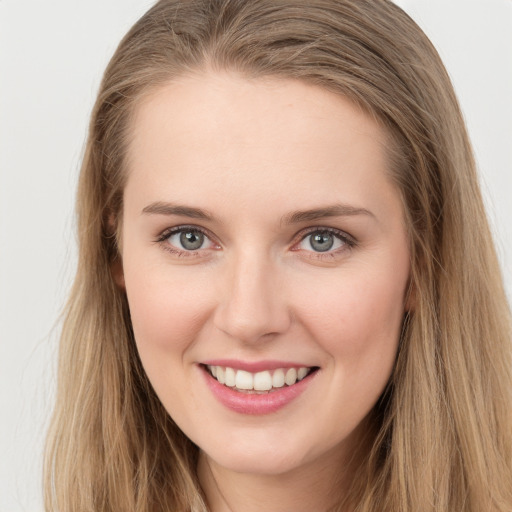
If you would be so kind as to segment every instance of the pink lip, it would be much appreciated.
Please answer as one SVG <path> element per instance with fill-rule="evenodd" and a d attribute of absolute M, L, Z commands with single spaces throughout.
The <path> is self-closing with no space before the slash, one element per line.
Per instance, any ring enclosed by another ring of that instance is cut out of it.
<path fill-rule="evenodd" d="M 231 367 L 229 368 L 244 370 L 253 373 L 268 370 L 274 370 L 280 368 L 292 368 L 309 367 L 312 365 L 306 365 L 299 363 L 286 361 L 268 360 L 250 362 L 231 359 L 216 359 L 214 360 L 202 361 L 201 363 L 205 365 L 214 366 Z"/>
<path fill-rule="evenodd" d="M 285 386 L 269 393 L 261 394 L 253 394 L 240 392 L 221 384 L 214 378 L 209 373 L 204 367 L 200 367 L 206 383 L 210 390 L 220 403 L 229 409 L 235 412 L 250 415 L 258 415 L 269 414 L 277 411 L 287 405 L 304 392 L 309 385 L 313 380 L 317 373 L 317 371 L 291 386 Z M 217 366 L 231 366 L 222 364 L 213 364 Z M 276 368 L 281 368 L 284 366 L 276 366 Z"/>

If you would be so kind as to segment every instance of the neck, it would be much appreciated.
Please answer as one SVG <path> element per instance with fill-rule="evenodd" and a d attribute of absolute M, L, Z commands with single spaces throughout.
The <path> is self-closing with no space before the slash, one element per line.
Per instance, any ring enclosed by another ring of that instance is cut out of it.
<path fill-rule="evenodd" d="M 313 510 L 317 512 L 328 512 L 344 501 L 357 461 L 336 449 L 332 454 L 322 456 L 321 459 L 282 474 L 257 474 L 241 473 L 227 469 L 218 465 L 201 451 L 198 466 L 198 477 L 206 498 L 210 512 L 259 512 L 264 509 L 274 512 L 309 512 Z"/>

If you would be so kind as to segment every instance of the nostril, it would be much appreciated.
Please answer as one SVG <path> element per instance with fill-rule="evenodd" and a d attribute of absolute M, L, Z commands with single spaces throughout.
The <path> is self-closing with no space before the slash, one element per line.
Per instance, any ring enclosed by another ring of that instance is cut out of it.
<path fill-rule="evenodd" d="M 283 290 L 279 288 L 279 278 L 269 262 L 268 254 L 261 253 L 253 249 L 250 253 L 240 254 L 232 264 L 230 277 L 224 282 L 225 288 L 221 292 L 213 320 L 216 327 L 233 338 L 242 342 L 251 343 L 262 341 L 269 341 L 288 330 L 291 322 L 289 314 L 289 305 Z"/>
<path fill-rule="evenodd" d="M 285 312 L 281 313 L 274 311 L 259 311 L 255 308 L 245 311 L 236 308 L 226 309 L 223 311 L 218 311 L 214 319 L 214 325 L 221 331 L 228 335 L 229 337 L 244 343 L 255 343 L 263 341 L 271 341 L 289 328 L 290 322 L 285 316 Z"/>

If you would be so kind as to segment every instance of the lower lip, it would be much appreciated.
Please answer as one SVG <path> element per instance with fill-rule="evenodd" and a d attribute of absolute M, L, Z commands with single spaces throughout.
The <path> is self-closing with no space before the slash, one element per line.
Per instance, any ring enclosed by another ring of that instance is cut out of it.
<path fill-rule="evenodd" d="M 268 393 L 255 394 L 240 392 L 219 383 L 216 379 L 211 376 L 207 370 L 201 367 L 206 383 L 210 390 L 220 403 L 232 411 L 243 414 L 252 415 L 258 415 L 269 414 L 280 410 L 302 394 L 313 380 L 318 372 L 317 370 L 292 386 L 284 386 Z"/>

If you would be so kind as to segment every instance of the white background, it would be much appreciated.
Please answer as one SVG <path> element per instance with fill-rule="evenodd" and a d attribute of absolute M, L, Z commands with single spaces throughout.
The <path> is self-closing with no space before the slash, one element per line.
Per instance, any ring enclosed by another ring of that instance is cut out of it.
<path fill-rule="evenodd" d="M 41 456 L 45 429 L 52 404 L 59 314 L 72 278 L 76 255 L 73 211 L 74 191 L 90 111 L 103 69 L 121 37 L 138 17 L 152 4 L 152 0 L 0 0 L 0 512 L 42 511 L 41 490 Z M 484 191 L 496 236 L 509 296 L 512 291 L 512 109 L 512 0 L 400 0 L 399 2 L 425 30 L 439 50 L 452 77 L 466 117 L 481 172 Z"/>

